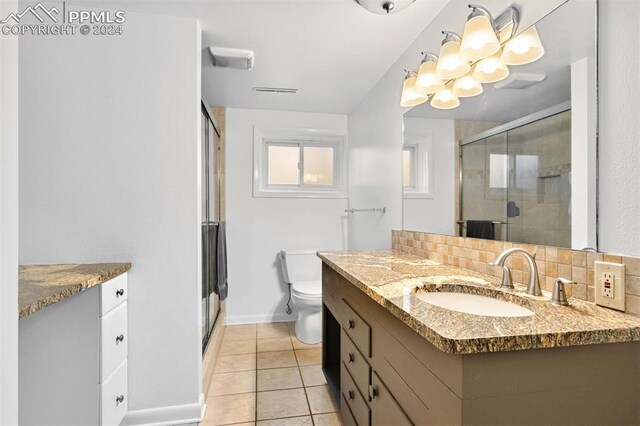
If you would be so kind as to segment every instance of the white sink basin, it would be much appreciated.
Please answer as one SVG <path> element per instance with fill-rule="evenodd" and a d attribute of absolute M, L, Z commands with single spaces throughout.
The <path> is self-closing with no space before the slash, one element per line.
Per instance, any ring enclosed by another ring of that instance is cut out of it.
<path fill-rule="evenodd" d="M 414 295 L 421 300 L 435 306 L 459 312 L 481 316 L 498 317 L 524 317 L 534 315 L 532 311 L 514 303 L 509 302 L 490 297 L 466 293 L 448 292 L 419 292 Z"/>

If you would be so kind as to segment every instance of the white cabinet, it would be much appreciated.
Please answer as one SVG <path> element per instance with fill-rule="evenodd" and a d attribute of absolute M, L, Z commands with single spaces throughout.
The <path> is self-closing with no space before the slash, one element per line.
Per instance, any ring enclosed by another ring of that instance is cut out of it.
<path fill-rule="evenodd" d="M 19 320 L 19 425 L 119 425 L 127 411 L 128 398 L 127 389 L 127 354 L 128 350 L 127 301 L 127 275 L 123 274 L 68 298 Z"/>

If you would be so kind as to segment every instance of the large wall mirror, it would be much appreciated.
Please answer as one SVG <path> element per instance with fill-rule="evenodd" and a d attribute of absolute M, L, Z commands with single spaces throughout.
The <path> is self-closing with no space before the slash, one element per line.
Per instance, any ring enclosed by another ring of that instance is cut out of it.
<path fill-rule="evenodd" d="M 530 27 L 517 29 L 513 37 L 523 36 L 537 38 L 543 49 L 543 55 L 526 64 L 505 66 L 500 60 L 509 61 L 500 53 L 508 50 L 523 53 L 529 46 L 503 41 L 501 51 L 485 64 L 474 62 L 465 77 L 446 80 L 440 94 L 430 95 L 428 100 L 408 110 L 403 117 L 403 229 L 409 230 L 578 249 L 597 248 L 596 188 L 597 182 L 597 76 L 596 69 L 597 5 L 595 0 L 567 1 Z M 451 30 L 463 32 L 467 15 L 449 17 Z M 440 40 L 434 40 L 434 46 L 428 47 L 437 55 L 440 50 Z M 495 81 L 478 84 L 476 77 Z M 481 88 L 482 92 L 469 97 L 462 97 Z M 494 78 L 478 75 L 482 72 L 495 74 Z M 489 11 L 494 17 L 503 11 Z"/>

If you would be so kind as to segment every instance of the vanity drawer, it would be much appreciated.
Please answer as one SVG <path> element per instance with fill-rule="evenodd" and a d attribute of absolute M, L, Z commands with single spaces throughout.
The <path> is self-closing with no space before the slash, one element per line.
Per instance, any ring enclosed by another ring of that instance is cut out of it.
<path fill-rule="evenodd" d="M 342 422 L 342 426 L 358 426 L 349 407 L 346 398 L 342 394 L 342 400 L 340 404 L 340 415 Z"/>
<path fill-rule="evenodd" d="M 100 425 L 105 426 L 119 425 L 127 411 L 128 398 L 127 387 L 127 360 L 124 359 L 110 377 L 101 385 L 100 394 Z"/>
<path fill-rule="evenodd" d="M 105 315 L 113 309 L 126 301 L 128 296 L 127 279 L 127 274 L 125 273 L 103 283 L 100 287 L 100 315 L 101 317 Z"/>
<path fill-rule="evenodd" d="M 361 392 L 367 392 L 370 381 L 370 367 L 363 356 L 343 329 L 341 332 L 341 359 Z"/>
<path fill-rule="evenodd" d="M 344 399 L 347 403 L 357 425 L 362 426 L 368 426 L 370 418 L 370 410 L 364 398 L 358 389 L 344 363 L 341 364 L 341 392 Z"/>
<path fill-rule="evenodd" d="M 366 357 L 371 357 L 371 328 L 353 308 L 342 298 L 342 309 L 345 329 L 350 338 Z"/>
<path fill-rule="evenodd" d="M 371 425 L 392 425 L 397 426 L 412 425 L 412 423 L 404 412 L 391 393 L 386 387 L 375 372 L 372 373 L 372 384 L 369 393 L 371 404 L 372 415 L 371 420 Z"/>
<path fill-rule="evenodd" d="M 101 335 L 101 345 L 100 352 L 101 356 L 100 369 L 100 383 L 103 383 L 109 376 L 121 363 L 127 356 L 128 338 L 127 315 L 127 303 L 125 302 L 109 313 L 100 319 Z"/>

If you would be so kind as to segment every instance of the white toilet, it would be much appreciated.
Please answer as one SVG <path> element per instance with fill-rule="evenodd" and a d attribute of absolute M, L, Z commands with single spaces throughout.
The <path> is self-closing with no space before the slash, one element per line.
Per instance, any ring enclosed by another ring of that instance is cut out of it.
<path fill-rule="evenodd" d="M 289 252 L 281 251 L 279 255 L 282 274 L 284 279 L 290 286 L 290 300 L 297 315 L 295 326 L 296 337 L 302 342 L 308 344 L 315 344 L 322 341 L 322 290 L 321 261 L 316 255 L 316 251 L 296 252 Z"/>

